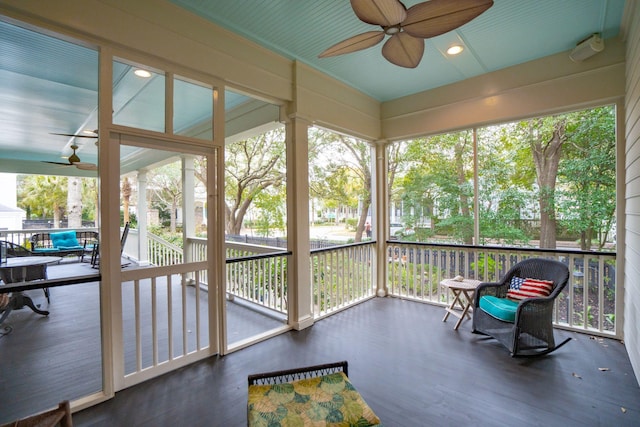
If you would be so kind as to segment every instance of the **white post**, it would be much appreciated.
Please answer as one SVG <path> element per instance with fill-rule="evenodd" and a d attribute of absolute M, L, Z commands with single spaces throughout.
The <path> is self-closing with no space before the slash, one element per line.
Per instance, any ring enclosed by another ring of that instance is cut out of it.
<path fill-rule="evenodd" d="M 139 170 L 137 178 L 138 184 L 137 218 L 138 224 L 138 264 L 141 266 L 149 266 L 147 238 L 148 213 L 147 196 L 147 170 Z"/>
<path fill-rule="evenodd" d="M 195 156 L 191 155 L 183 155 L 182 158 L 182 213 L 183 245 L 184 263 L 193 261 L 193 252 L 188 240 L 195 236 L 195 196 L 194 192 L 195 184 Z"/>
<path fill-rule="evenodd" d="M 308 164 L 308 121 L 293 115 L 287 125 L 286 139 L 287 146 L 287 233 L 288 249 L 294 252 L 288 265 L 288 270 L 289 324 L 297 330 L 303 329 L 313 325 L 312 294 L 312 287 L 310 269 L 309 205 Z"/>

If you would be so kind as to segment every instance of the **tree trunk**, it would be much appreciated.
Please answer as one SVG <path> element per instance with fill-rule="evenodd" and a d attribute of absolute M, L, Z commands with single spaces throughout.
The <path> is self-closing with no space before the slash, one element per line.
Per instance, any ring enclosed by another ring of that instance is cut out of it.
<path fill-rule="evenodd" d="M 356 228 L 356 232 L 355 241 L 357 242 L 361 242 L 366 223 L 367 215 L 368 217 L 369 204 L 367 201 L 363 201 L 361 211 L 359 216 L 358 223 Z"/>
<path fill-rule="evenodd" d="M 178 205 L 176 200 L 173 200 L 170 215 L 170 232 L 175 234 L 176 230 L 176 219 L 177 205 Z"/>
<path fill-rule="evenodd" d="M 68 183 L 67 199 L 68 223 L 68 228 L 76 229 L 82 227 L 82 191 L 81 178 L 77 177 L 69 177 L 67 181 Z"/>
<path fill-rule="evenodd" d="M 530 134 L 531 146 L 537 173 L 537 183 L 540 191 L 539 200 L 541 226 L 540 233 L 540 248 L 556 249 L 556 227 L 555 202 L 555 193 L 556 181 L 562 146 L 565 140 L 565 121 L 559 121 L 553 125 L 552 133 L 549 139 L 545 141 L 543 133 L 540 129 L 541 121 L 531 121 Z M 535 124 L 540 126 L 534 129 Z"/>
<path fill-rule="evenodd" d="M 594 231 L 592 228 L 588 228 L 588 229 L 581 232 L 580 246 L 581 250 L 586 251 L 591 249 L 591 242 L 593 239 Z"/>
<path fill-rule="evenodd" d="M 123 224 L 130 222 L 129 208 L 130 204 L 131 190 L 131 186 L 129 182 L 128 177 L 124 177 L 122 184 L 121 192 L 123 200 Z"/>
<path fill-rule="evenodd" d="M 57 229 L 60 228 L 61 212 L 59 205 L 54 203 L 53 210 L 53 228 Z"/>
<path fill-rule="evenodd" d="M 455 144 L 455 163 L 457 182 L 459 189 L 460 208 L 461 214 L 464 218 L 471 218 L 471 212 L 469 208 L 469 198 L 463 189 L 466 182 L 466 178 L 464 168 L 464 157 L 463 157 L 466 141 L 463 140 Z M 464 244 L 473 244 L 473 233 L 464 232 Z"/>

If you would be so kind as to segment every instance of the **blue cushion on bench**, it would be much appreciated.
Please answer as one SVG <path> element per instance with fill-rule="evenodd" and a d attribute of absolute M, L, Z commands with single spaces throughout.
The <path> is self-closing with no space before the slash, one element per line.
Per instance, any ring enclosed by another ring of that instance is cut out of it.
<path fill-rule="evenodd" d="M 53 247 L 66 250 L 69 249 L 75 249 L 82 248 L 78 241 L 76 237 L 76 232 L 72 230 L 73 231 L 66 231 L 62 232 L 50 233 L 50 239 Z"/>
<path fill-rule="evenodd" d="M 56 248 L 35 248 L 31 250 L 34 253 L 44 253 L 57 252 L 60 250 Z"/>
<path fill-rule="evenodd" d="M 508 322 L 514 322 L 518 304 L 518 302 L 503 298 L 499 298 L 494 296 L 486 295 L 480 298 L 479 305 L 482 310 L 496 319 Z"/>
<path fill-rule="evenodd" d="M 77 245 L 73 246 L 58 246 L 57 249 L 60 250 L 74 250 L 83 249 L 83 246 Z"/>

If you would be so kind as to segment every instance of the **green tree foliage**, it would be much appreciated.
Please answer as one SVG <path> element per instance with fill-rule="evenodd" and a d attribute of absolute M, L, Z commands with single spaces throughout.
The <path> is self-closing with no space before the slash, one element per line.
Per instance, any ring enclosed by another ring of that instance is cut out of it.
<path fill-rule="evenodd" d="M 256 195 L 254 202 L 254 208 L 257 214 L 257 217 L 254 222 L 254 227 L 259 235 L 266 237 L 270 236 L 272 230 L 285 231 L 286 204 L 282 202 L 286 201 L 286 194 L 284 194 L 285 187 L 281 185 L 279 186 L 274 186 Z"/>
<path fill-rule="evenodd" d="M 398 180 L 398 187 L 393 186 L 394 203 L 401 203 L 405 214 L 403 221 L 409 226 L 429 217 L 437 219 L 436 233 L 449 235 L 457 241 L 463 243 L 471 243 L 473 236 L 473 218 L 472 213 L 473 187 L 472 183 L 473 173 L 473 140 L 471 131 L 464 131 L 408 141 L 404 151 L 406 160 L 400 167 L 403 177 Z"/>
<path fill-rule="evenodd" d="M 285 181 L 286 165 L 285 128 L 279 128 L 248 139 L 239 141 L 225 146 L 225 214 L 226 232 L 230 234 L 240 234 L 244 218 L 255 199 L 268 189 L 273 188 L 277 189 L 261 197 L 259 212 L 268 216 L 257 219 L 262 223 L 279 217 L 278 212 L 282 212 L 285 205 L 285 192 L 278 189 Z M 270 223 L 268 228 L 280 228 L 278 222 Z"/>
<path fill-rule="evenodd" d="M 613 105 L 587 110 L 486 127 L 477 129 L 477 169 L 479 234 L 481 244 L 527 245 L 533 239 L 540 239 L 539 247 L 555 248 L 559 220 L 563 230 L 578 236 L 582 249 L 590 249 L 595 238 L 599 249 L 603 247 L 615 218 L 615 110 Z M 474 152 L 472 131 L 461 131 L 398 143 L 388 151 L 390 157 L 394 152 L 400 159 L 389 173 L 393 204 L 402 207 L 404 221 L 410 225 L 426 217 L 432 217 L 437 239 L 471 244 L 474 233 L 473 203 L 474 193 Z"/>
<path fill-rule="evenodd" d="M 95 227 L 99 226 L 98 220 L 99 216 L 98 205 L 98 180 L 95 178 L 83 178 L 82 194 L 83 208 L 82 217 L 86 220 L 90 220 L 94 221 Z"/>
<path fill-rule="evenodd" d="M 170 226 L 170 233 L 175 233 L 177 228 L 176 223 L 177 210 L 182 204 L 182 181 L 181 162 L 177 161 L 154 169 L 149 173 L 148 183 L 152 202 L 152 206 L 156 207 L 169 216 Z"/>
<path fill-rule="evenodd" d="M 520 123 L 519 127 L 521 140 L 525 141 L 531 149 L 536 170 L 536 180 L 538 188 L 538 192 L 540 224 L 540 247 L 554 249 L 556 248 L 556 233 L 557 225 L 555 197 L 559 164 L 561 158 L 563 145 L 566 140 L 566 133 L 567 117 L 563 115 L 539 118 Z"/>
<path fill-rule="evenodd" d="M 530 201 L 535 199 L 535 168 L 531 158 L 531 151 L 529 145 L 520 143 L 514 136 L 516 123 L 482 128 L 478 130 L 479 206 L 480 244 L 527 244 L 531 236 L 527 233 L 522 221 L 531 207 Z"/>
<path fill-rule="evenodd" d="M 76 219 L 76 223 L 70 223 L 71 227 L 81 227 L 81 219 L 91 220 L 95 221 L 98 215 L 97 208 L 97 179 L 72 177 L 73 179 L 61 176 L 18 175 L 17 183 L 18 191 L 18 206 L 29 213 L 28 218 L 53 218 L 53 227 L 58 228 L 62 219 L 73 210 L 69 206 L 74 205 L 81 217 Z M 76 197 L 69 199 L 69 187 L 70 183 L 78 188 L 80 198 Z"/>
<path fill-rule="evenodd" d="M 341 209 L 346 212 L 356 212 L 358 216 L 355 241 L 361 241 L 371 202 L 371 147 L 367 142 L 315 127 L 309 130 L 310 190 L 310 196 L 322 199 L 322 203 L 325 208 Z"/>
<path fill-rule="evenodd" d="M 558 206 L 562 213 L 563 224 L 570 231 L 579 233 L 581 250 L 591 249 L 592 241 L 597 238 L 597 248 L 602 250 L 607 238 L 607 233 L 613 223 L 616 205 L 615 122 L 615 110 L 611 107 L 602 107 L 586 111 L 582 111 L 569 115 L 571 119 L 567 127 L 567 142 L 565 146 L 565 155 L 560 164 L 559 181 L 562 190 L 558 195 Z"/>
<path fill-rule="evenodd" d="M 53 227 L 58 229 L 61 220 L 66 210 L 67 196 L 67 177 L 58 176 L 23 175 L 18 177 L 18 206 L 23 209 L 29 212 L 36 217 L 43 218 L 53 218 Z"/>

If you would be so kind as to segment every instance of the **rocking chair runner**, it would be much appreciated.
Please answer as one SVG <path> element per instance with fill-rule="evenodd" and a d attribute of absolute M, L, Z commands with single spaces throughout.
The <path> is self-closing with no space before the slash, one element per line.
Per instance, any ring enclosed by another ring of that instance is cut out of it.
<path fill-rule="evenodd" d="M 519 262 L 510 269 L 499 283 L 481 283 L 475 293 L 473 308 L 473 321 L 472 332 L 487 335 L 496 339 L 509 350 L 512 356 L 538 356 L 550 353 L 568 342 L 570 337 L 556 346 L 555 342 L 552 321 L 554 302 L 569 280 L 569 271 L 566 265 L 558 261 L 539 258 L 533 258 Z M 539 296 L 522 299 L 518 303 L 506 299 L 513 277 L 525 279 L 529 278 L 534 279 L 552 281 L 550 292 L 548 296 Z M 498 309 L 494 310 L 487 309 L 489 304 Z"/>

